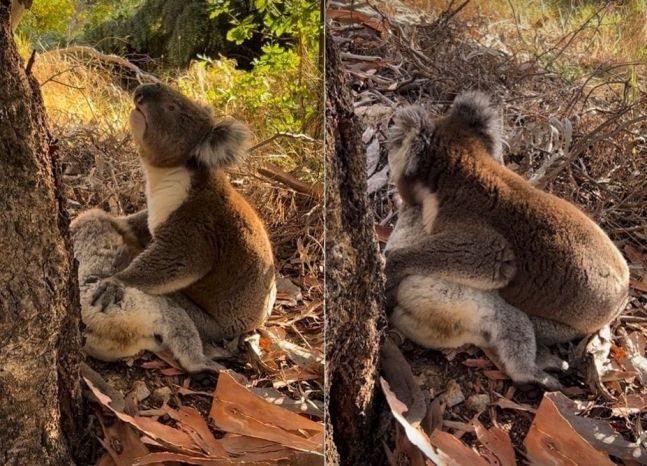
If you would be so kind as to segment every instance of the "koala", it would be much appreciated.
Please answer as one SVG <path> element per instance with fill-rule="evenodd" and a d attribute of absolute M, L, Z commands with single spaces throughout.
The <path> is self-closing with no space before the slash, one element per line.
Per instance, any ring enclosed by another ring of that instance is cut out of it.
<path fill-rule="evenodd" d="M 245 126 L 234 120 L 215 121 L 210 111 L 165 84 L 140 85 L 134 92 L 134 106 L 129 119 L 132 136 L 138 148 L 145 173 L 147 210 L 122 219 L 137 239 L 142 250 L 126 268 L 102 280 L 92 299 L 92 304 L 104 309 L 120 301 L 128 288 L 134 288 L 151 295 L 163 295 L 180 291 L 212 318 L 206 331 L 211 341 L 220 341 L 238 336 L 261 326 L 272 310 L 276 295 L 276 285 L 272 248 L 264 226 L 254 210 L 229 182 L 224 169 L 240 161 L 248 151 L 250 136 Z"/>
<path fill-rule="evenodd" d="M 434 120 L 420 106 L 411 106 L 398 111 L 390 136 L 389 162 L 393 180 L 403 201 L 400 217 L 385 250 L 386 261 L 387 297 L 393 306 L 389 322 L 405 336 L 420 345 L 433 348 L 455 347 L 465 344 L 477 345 L 496 358 L 515 383 L 538 383 L 556 390 L 561 384 L 544 369 L 565 368 L 565 363 L 552 356 L 545 345 L 569 341 L 595 332 L 613 320 L 624 308 L 628 296 L 629 270 L 623 256 L 604 232 L 577 207 L 537 188 L 501 164 L 501 131 L 496 113 L 485 94 L 468 92 L 458 96 L 446 116 Z"/>
<path fill-rule="evenodd" d="M 224 367 L 205 356 L 201 335 L 195 323 L 204 325 L 209 317 L 193 304 L 176 296 L 153 296 L 134 288 L 125 289 L 120 303 L 108 307 L 103 311 L 90 303 L 101 278 L 111 276 L 126 266 L 141 251 L 137 238 L 124 220 L 118 219 L 98 209 L 93 209 L 80 214 L 70 225 L 75 257 L 78 262 L 78 273 L 82 318 L 85 325 L 85 353 L 97 359 L 111 361 L 133 356 L 145 350 L 154 351 L 169 350 L 184 369 L 191 373 L 202 372 L 217 372 Z"/>

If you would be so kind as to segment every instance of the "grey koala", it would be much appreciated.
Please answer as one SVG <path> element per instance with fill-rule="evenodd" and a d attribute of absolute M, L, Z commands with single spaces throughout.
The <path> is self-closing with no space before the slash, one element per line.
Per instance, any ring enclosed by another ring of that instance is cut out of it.
<path fill-rule="evenodd" d="M 108 306 L 104 309 L 91 305 L 92 297 L 103 278 L 110 276 L 127 266 L 140 251 L 139 241 L 124 218 L 116 218 L 98 209 L 92 209 L 81 214 L 70 224 L 75 256 L 78 261 L 78 273 L 82 318 L 85 325 L 85 352 L 96 359 L 111 361 L 133 356 L 145 350 L 154 351 L 169 350 L 184 369 L 191 373 L 204 372 L 216 372 L 225 368 L 205 355 L 205 348 L 212 357 L 219 353 L 218 348 L 210 344 L 208 329 L 216 326 L 212 318 L 186 298 L 179 294 L 160 296 L 149 295 L 135 288 L 124 288 L 120 302 Z M 206 333 L 200 334 L 199 329 L 207 329 Z"/>
<path fill-rule="evenodd" d="M 393 179 L 404 202 L 397 225 L 387 244 L 385 269 L 388 293 L 393 309 L 390 319 L 392 325 L 413 341 L 432 348 L 455 347 L 469 343 L 483 348 L 502 364 L 510 377 L 517 383 L 536 382 L 552 389 L 560 388 L 560 383 L 543 369 L 567 367 L 551 354 L 544 345 L 567 341 L 593 333 L 611 322 L 624 308 L 628 296 L 629 272 L 624 258 L 606 234 L 589 218 L 572 204 L 540 190 L 501 164 L 501 132 L 496 114 L 485 95 L 474 91 L 458 96 L 447 116 L 433 120 L 421 107 L 407 107 L 397 114 L 392 132 L 389 159 Z"/>

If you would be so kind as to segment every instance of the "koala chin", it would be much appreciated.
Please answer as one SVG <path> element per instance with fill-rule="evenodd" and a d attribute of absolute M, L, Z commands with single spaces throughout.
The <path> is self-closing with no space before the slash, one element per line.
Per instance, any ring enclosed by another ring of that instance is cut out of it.
<path fill-rule="evenodd" d="M 546 368 L 565 368 L 564 364 L 550 355 L 545 346 L 588 335 L 608 324 L 624 309 L 628 295 L 629 273 L 625 260 L 608 236 L 585 214 L 568 202 L 537 188 L 501 164 L 501 131 L 497 114 L 483 93 L 469 92 L 458 96 L 447 115 L 433 120 L 422 107 L 412 106 L 399 110 L 391 134 L 389 160 L 393 179 L 404 202 L 397 223 L 386 248 L 387 297 L 392 307 L 391 324 L 414 342 L 431 348 L 454 347 L 469 343 L 479 346 L 498 359 L 515 383 L 536 382 L 552 389 L 559 388 L 559 382 L 545 372 Z"/>
<path fill-rule="evenodd" d="M 270 314 L 276 297 L 275 271 L 271 246 L 265 227 L 255 211 L 230 183 L 223 169 L 241 161 L 248 152 L 250 135 L 246 127 L 235 120 L 216 121 L 209 109 L 194 102 L 168 86 L 156 84 L 138 86 L 134 94 L 134 107 L 130 116 L 131 133 L 139 151 L 146 178 L 147 210 L 118 220 L 137 247 L 138 252 L 127 266 L 104 277 L 94 291 L 88 305 L 104 312 L 128 296 L 165 295 L 181 291 L 203 315 L 197 314 L 201 333 L 214 342 L 235 337 L 261 326 Z M 151 308 L 143 305 L 139 310 L 144 316 Z M 168 316 L 168 311 L 161 309 L 159 315 Z M 143 326 L 144 322 L 137 321 L 133 326 Z"/>

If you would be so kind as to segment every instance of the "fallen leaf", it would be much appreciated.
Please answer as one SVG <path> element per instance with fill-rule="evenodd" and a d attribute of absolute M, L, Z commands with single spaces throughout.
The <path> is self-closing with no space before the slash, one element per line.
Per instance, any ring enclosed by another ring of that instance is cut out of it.
<path fill-rule="evenodd" d="M 329 19 L 350 24 L 355 23 L 364 25 L 380 33 L 386 32 L 386 28 L 382 22 L 365 14 L 353 10 L 335 9 L 328 8 L 326 12 L 326 17 Z"/>
<path fill-rule="evenodd" d="M 612 408 L 612 414 L 618 417 L 622 417 L 647 411 L 647 394 L 631 394 L 620 397 Z"/>
<path fill-rule="evenodd" d="M 189 453 L 200 453 L 201 449 L 189 435 L 182 431 L 163 424 L 146 417 L 136 416 L 131 416 L 116 410 L 110 406 L 111 399 L 99 391 L 90 380 L 84 377 L 85 382 L 101 404 L 114 413 L 118 418 L 134 427 L 160 443 L 171 446 L 181 451 Z"/>
<path fill-rule="evenodd" d="M 294 449 L 323 454 L 323 442 L 316 439 L 316 434 L 323 431 L 323 424 L 318 423 L 280 407 L 269 403 L 253 394 L 233 378 L 228 371 L 220 372 L 219 378 L 210 412 L 210 416 L 218 427 L 225 431 L 273 441 Z"/>
<path fill-rule="evenodd" d="M 391 390 L 388 383 L 384 378 L 380 377 L 380 383 L 388 404 L 394 417 L 404 429 L 406 435 L 410 442 L 414 444 L 426 457 L 438 464 L 444 464 L 444 457 L 436 452 L 431 444 L 428 436 L 422 431 L 418 429 L 408 422 L 404 416 L 408 409 L 406 405 L 399 400 Z"/>
<path fill-rule="evenodd" d="M 489 367 L 493 366 L 493 364 L 489 359 L 485 358 L 481 358 L 475 359 L 476 358 L 472 358 L 464 360 L 462 364 L 468 367 L 475 368 L 482 368 Z"/>
<path fill-rule="evenodd" d="M 137 459 L 149 454 L 148 448 L 143 444 L 137 431 L 125 423 L 117 420 L 110 425 L 101 422 L 101 426 L 104 433 L 105 438 L 99 441 L 106 450 L 116 466 L 131 466 Z"/>
<path fill-rule="evenodd" d="M 593 448 L 573 427 L 562 415 L 547 392 L 543 398 L 529 431 L 524 441 L 524 445 L 527 452 L 527 456 L 531 463 L 540 465 L 577 464 L 605 465 L 614 466 L 606 454 Z"/>
<path fill-rule="evenodd" d="M 233 466 L 237 465 L 258 466 L 276 466 L 276 461 L 254 461 L 250 462 L 242 461 L 238 458 L 234 459 L 211 459 L 202 457 L 198 457 L 179 453 L 162 452 L 158 453 L 151 453 L 137 460 L 132 466 L 141 466 L 154 464 L 166 461 L 180 462 L 192 465 L 207 466 Z"/>
<path fill-rule="evenodd" d="M 179 427 L 187 433 L 204 452 L 213 457 L 226 457 L 228 456 L 224 448 L 218 440 L 212 434 L 206 421 L 196 409 L 188 406 L 182 406 L 177 410 L 165 405 L 165 412 L 178 423 Z"/>
<path fill-rule="evenodd" d="M 467 465 L 474 466 L 488 466 L 488 462 L 483 459 L 479 454 L 464 444 L 456 437 L 446 432 L 435 430 L 429 437 L 431 444 L 438 448 L 442 453 L 442 460 L 439 464 L 450 466 L 463 466 Z"/>
<path fill-rule="evenodd" d="M 488 379 L 493 380 L 509 380 L 509 377 L 504 373 L 499 370 L 484 370 L 483 373 Z"/>
<path fill-rule="evenodd" d="M 544 394 L 544 398 L 549 398 L 559 410 L 561 414 L 577 431 L 581 436 L 597 449 L 605 451 L 614 456 L 632 461 L 637 461 L 643 464 L 647 464 L 647 451 L 639 445 L 629 442 L 622 437 L 622 435 L 615 431 L 608 422 L 587 417 L 577 416 L 576 411 L 578 408 L 578 404 L 564 395 L 558 392 Z"/>
<path fill-rule="evenodd" d="M 508 434 L 499 427 L 495 425 L 487 430 L 476 418 L 473 422 L 476 435 L 479 440 L 496 458 L 501 466 L 514 466 L 517 464 L 514 451 L 514 447 Z"/>

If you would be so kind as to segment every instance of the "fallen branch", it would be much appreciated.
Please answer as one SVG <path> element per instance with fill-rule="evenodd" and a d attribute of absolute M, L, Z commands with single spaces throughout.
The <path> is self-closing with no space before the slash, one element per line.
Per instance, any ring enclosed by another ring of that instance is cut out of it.
<path fill-rule="evenodd" d="M 85 46 L 74 46 L 60 49 L 55 49 L 45 52 L 41 55 L 56 53 L 61 54 L 76 54 L 87 55 L 100 61 L 117 65 L 130 70 L 135 73 L 137 80 L 141 83 L 145 81 L 156 83 L 161 82 L 158 78 L 151 74 L 145 72 L 125 58 L 115 55 L 102 53 L 93 48 Z"/>
<path fill-rule="evenodd" d="M 312 184 L 308 184 L 301 181 L 292 175 L 284 171 L 272 164 L 266 164 L 265 166 L 258 169 L 259 174 L 265 177 L 283 184 L 302 194 L 309 196 L 318 201 L 323 200 L 323 185 L 319 182 Z"/>

